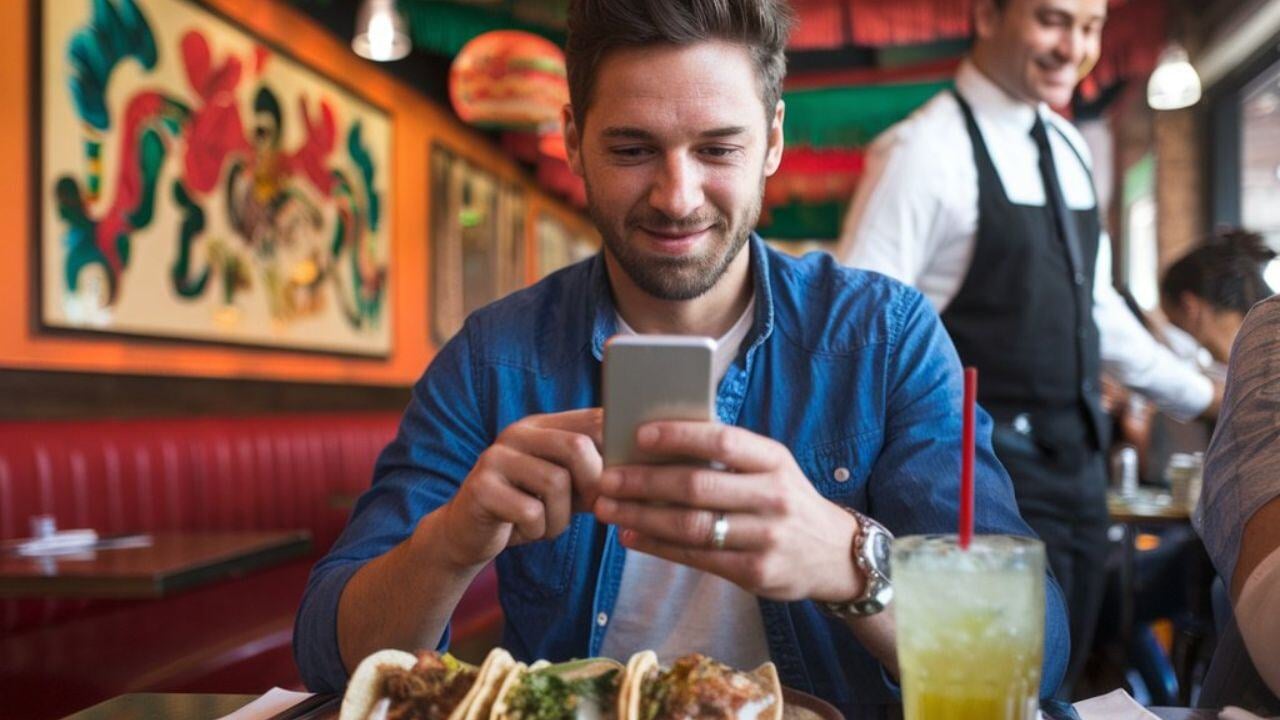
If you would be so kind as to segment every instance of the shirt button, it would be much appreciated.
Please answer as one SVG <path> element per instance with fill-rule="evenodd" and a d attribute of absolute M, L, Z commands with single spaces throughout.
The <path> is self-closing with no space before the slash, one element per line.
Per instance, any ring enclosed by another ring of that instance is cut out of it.
<path fill-rule="evenodd" d="M 850 471 L 844 467 L 839 467 L 834 470 L 833 475 L 835 481 L 838 482 L 843 483 L 848 481 L 850 477 Z"/>
<path fill-rule="evenodd" d="M 597 625 L 603 627 L 607 625 L 608 621 L 608 616 L 606 612 L 601 612 L 596 616 L 596 621 Z"/>
<path fill-rule="evenodd" d="M 1029 415 L 1025 413 L 1021 413 L 1014 418 L 1012 425 L 1014 430 L 1020 434 L 1025 435 L 1031 434 L 1032 426 Z"/>
<path fill-rule="evenodd" d="M 1090 380 L 1086 380 L 1081 383 L 1081 389 L 1086 393 L 1091 392 L 1093 388 L 1093 384 Z"/>
<path fill-rule="evenodd" d="M 1075 285 L 1079 286 L 1083 286 L 1085 282 L 1085 278 L 1084 273 L 1076 272 L 1073 279 Z"/>

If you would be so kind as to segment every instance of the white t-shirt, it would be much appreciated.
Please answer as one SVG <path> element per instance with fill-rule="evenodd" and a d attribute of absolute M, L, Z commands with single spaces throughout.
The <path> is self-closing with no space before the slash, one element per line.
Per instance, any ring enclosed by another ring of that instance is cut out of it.
<path fill-rule="evenodd" d="M 627 552 L 618 596 L 602 645 L 601 654 L 625 662 L 633 652 L 652 648 L 664 665 L 689 652 L 701 652 L 737 668 L 753 668 L 770 659 L 757 597 L 738 586 L 718 576 L 638 552 Z M 736 357 L 751 326 L 754 314 L 754 298 L 732 328 L 718 340 L 713 358 L 713 379 L 718 385 Z M 619 316 L 617 320 L 620 334 L 636 334 Z"/>

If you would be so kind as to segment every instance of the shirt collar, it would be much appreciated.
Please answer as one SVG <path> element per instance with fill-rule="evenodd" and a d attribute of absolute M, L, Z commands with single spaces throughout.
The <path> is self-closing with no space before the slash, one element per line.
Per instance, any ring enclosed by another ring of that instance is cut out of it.
<path fill-rule="evenodd" d="M 957 91 L 973 108 L 975 113 L 990 121 L 1018 132 L 1029 132 L 1038 112 L 1043 118 L 1047 113 L 1047 106 L 1042 102 L 1034 106 L 1011 96 L 973 64 L 972 58 L 965 58 L 958 68 L 955 82 Z"/>
<path fill-rule="evenodd" d="M 748 240 L 748 250 L 751 254 L 751 263 L 755 305 L 753 326 L 743 343 L 746 348 L 752 349 L 762 343 L 772 333 L 774 317 L 773 299 L 769 274 L 769 259 L 767 247 L 759 235 L 753 232 Z M 587 308 L 588 320 L 592 329 L 591 342 L 592 353 L 597 360 L 603 359 L 603 349 L 607 340 L 618 332 L 616 308 L 613 301 L 602 249 L 593 259 L 588 282 L 593 300 Z"/>

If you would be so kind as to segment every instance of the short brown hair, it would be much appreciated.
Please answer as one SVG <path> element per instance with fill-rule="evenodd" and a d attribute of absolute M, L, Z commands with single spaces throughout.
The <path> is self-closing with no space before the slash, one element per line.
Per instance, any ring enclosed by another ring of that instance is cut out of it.
<path fill-rule="evenodd" d="M 739 44 L 748 50 L 756 69 L 767 120 L 771 118 L 781 96 L 782 83 L 786 71 L 785 48 L 795 18 L 786 0 L 571 0 L 568 15 L 566 58 L 569 89 L 576 122 L 581 126 L 592 98 L 597 66 L 610 50 L 658 44 L 687 45 L 710 40 L 719 40 Z"/>

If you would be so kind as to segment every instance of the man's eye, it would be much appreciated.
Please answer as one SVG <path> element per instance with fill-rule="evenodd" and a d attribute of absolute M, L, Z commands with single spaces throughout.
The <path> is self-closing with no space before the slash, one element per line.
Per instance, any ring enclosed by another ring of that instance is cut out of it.
<path fill-rule="evenodd" d="M 738 152 L 738 148 L 722 146 L 710 146 L 702 149 L 703 154 L 716 158 L 723 158 L 733 156 Z"/>
<path fill-rule="evenodd" d="M 1041 25 L 1051 28 L 1056 28 L 1069 27 L 1071 20 L 1061 13 L 1046 13 L 1039 16 L 1039 21 Z"/>
<path fill-rule="evenodd" d="M 638 159 L 646 157 L 651 153 L 648 148 L 632 146 L 626 146 L 624 147 L 615 147 L 610 149 L 610 153 L 616 157 L 627 159 Z"/>

